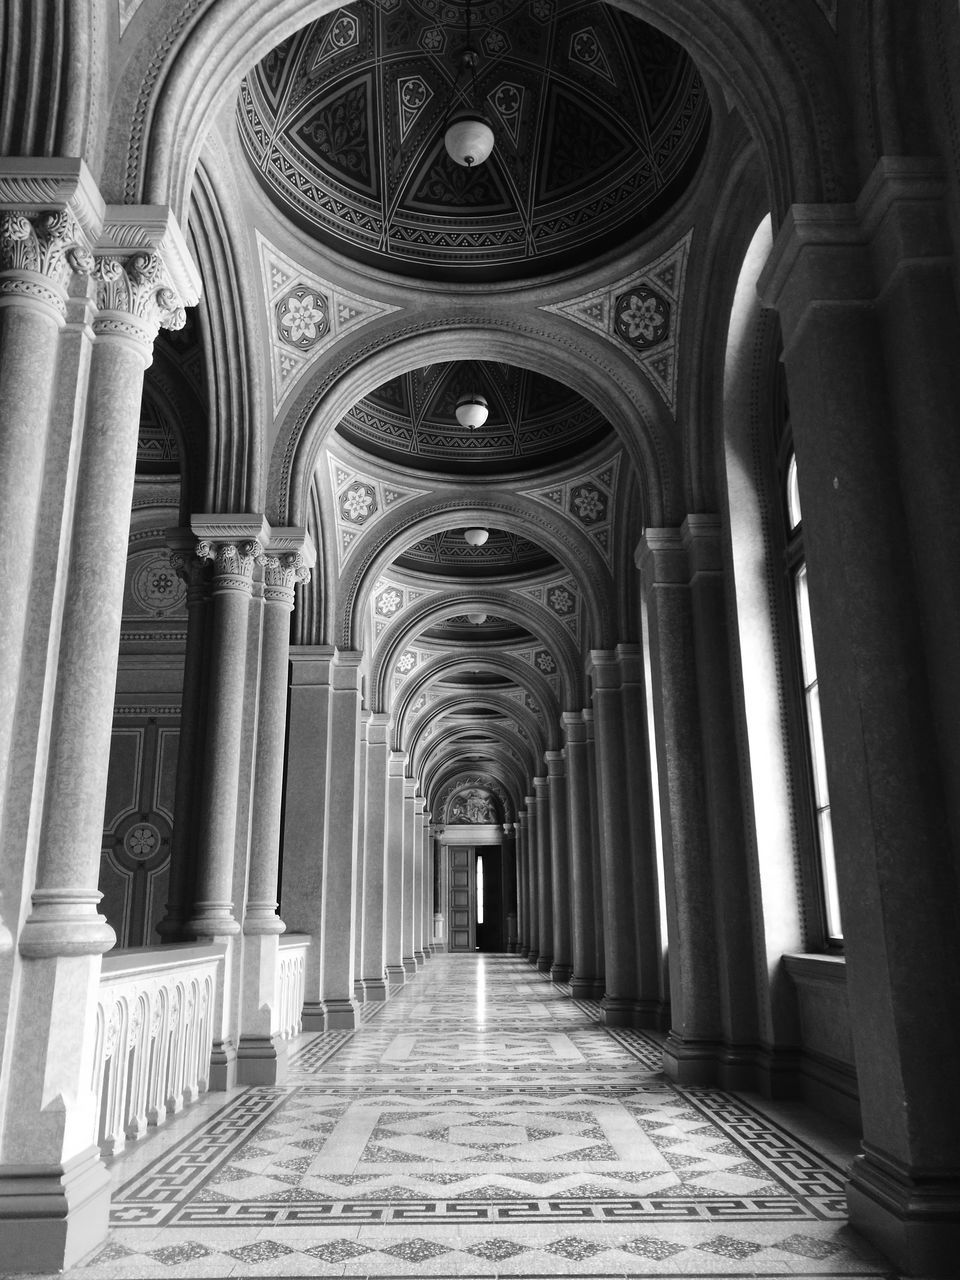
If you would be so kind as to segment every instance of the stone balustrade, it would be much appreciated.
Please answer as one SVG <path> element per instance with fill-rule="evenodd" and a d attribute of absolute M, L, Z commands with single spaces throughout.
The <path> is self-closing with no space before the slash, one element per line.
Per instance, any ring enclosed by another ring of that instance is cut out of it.
<path fill-rule="evenodd" d="M 311 942 L 311 936 L 307 934 L 294 933 L 282 935 L 279 940 L 279 957 L 276 1008 L 277 1023 L 276 1034 L 286 1040 L 301 1033 L 302 1027 L 302 1018 L 305 990 L 306 958 L 307 950 Z"/>
<path fill-rule="evenodd" d="M 98 1101 L 95 1139 L 106 1157 L 123 1151 L 127 1141 L 141 1138 L 150 1126 L 156 1126 L 207 1091 L 218 988 L 222 980 L 224 944 L 187 944 L 111 952 L 103 957 L 97 1013 L 97 1032 L 94 1065 L 94 1091 Z"/>

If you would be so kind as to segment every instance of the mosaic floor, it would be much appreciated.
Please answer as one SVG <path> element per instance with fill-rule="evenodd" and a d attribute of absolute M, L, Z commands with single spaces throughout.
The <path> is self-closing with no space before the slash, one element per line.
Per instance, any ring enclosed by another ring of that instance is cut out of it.
<path fill-rule="evenodd" d="M 516 957 L 437 956 L 385 1005 L 370 1009 L 358 1031 L 305 1036 L 294 1051 L 289 1078 L 282 1087 L 256 1087 L 210 1097 L 113 1163 L 114 1191 L 110 1241 L 65 1276 L 74 1280 L 249 1276 L 538 1277 L 891 1277 L 893 1273 L 844 1223 L 843 1165 L 853 1148 L 816 1130 L 802 1137 L 767 1105 L 711 1089 L 676 1090 L 660 1074 L 657 1041 L 647 1034 L 600 1027 L 597 1005 L 575 1001 Z"/>

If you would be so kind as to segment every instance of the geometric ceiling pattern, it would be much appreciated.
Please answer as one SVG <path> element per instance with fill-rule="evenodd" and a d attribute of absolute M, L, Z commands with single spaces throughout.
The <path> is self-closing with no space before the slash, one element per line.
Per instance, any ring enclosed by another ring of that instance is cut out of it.
<path fill-rule="evenodd" d="M 638 364 L 674 415 L 676 410 L 679 338 L 686 269 L 693 234 L 691 229 L 679 241 L 653 261 L 613 284 L 556 304 L 545 305 L 541 309 L 567 318 L 605 337 Z"/>
<path fill-rule="evenodd" d="M 649 228 L 687 188 L 702 155 L 709 128 L 709 105 L 703 82 L 689 56 L 667 36 L 613 7 L 593 0 L 475 0 L 472 16 L 472 46 L 477 54 L 476 96 L 495 132 L 495 148 L 488 161 L 472 169 L 457 166 L 444 152 L 443 135 L 451 109 L 467 104 L 468 77 L 456 82 L 466 35 L 466 0 L 358 0 L 309 24 L 272 50 L 243 80 L 236 108 L 241 142 L 257 179 L 284 211 L 314 237 L 375 266 L 428 278 L 502 279 L 534 274 L 582 261 Z"/>
<path fill-rule="evenodd" d="M 296 263 L 256 231 L 269 327 L 274 415 L 311 366 L 338 341 L 370 321 L 398 310 L 396 306 L 374 301 L 328 283 Z"/>
<path fill-rule="evenodd" d="M 503 530 L 489 529 L 487 543 L 474 548 L 465 541 L 462 529 L 452 529 L 430 535 L 407 549 L 394 561 L 398 568 L 424 573 L 446 575 L 454 574 L 461 578 L 494 577 L 509 573 L 530 573 L 556 567 L 556 560 L 538 545 L 519 535 Z"/>
<path fill-rule="evenodd" d="M 509 364 L 476 360 L 438 363 L 411 370 L 385 383 L 354 406 L 337 425 L 338 434 L 353 445 L 388 462 L 443 474 L 491 476 L 560 461 L 592 448 L 612 434 L 608 421 L 576 391 L 544 375 Z M 489 414 L 484 426 L 474 429 L 460 426 L 454 414 L 459 397 L 465 393 L 480 393 L 488 400 Z"/>
<path fill-rule="evenodd" d="M 612 538 L 615 516 L 615 502 L 617 478 L 622 454 L 618 454 L 593 472 L 534 490 L 525 491 L 521 495 L 559 510 L 576 523 L 599 551 L 609 568 L 612 563 Z"/>
<path fill-rule="evenodd" d="M 423 491 L 388 482 L 377 476 L 362 473 L 328 453 L 328 462 L 337 533 L 338 571 L 342 569 L 345 559 L 362 534 L 379 523 L 391 509 L 423 495 Z"/>

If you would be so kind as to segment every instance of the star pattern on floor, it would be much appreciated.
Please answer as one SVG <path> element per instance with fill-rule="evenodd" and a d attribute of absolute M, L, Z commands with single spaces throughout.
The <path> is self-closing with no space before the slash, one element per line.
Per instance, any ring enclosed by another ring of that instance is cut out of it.
<path fill-rule="evenodd" d="M 195 1121 L 186 1113 L 115 1161 L 111 1237 L 64 1280 L 112 1280 L 244 1276 L 574 1277 L 743 1276 L 889 1277 L 889 1268 L 845 1225 L 844 1170 L 744 1097 L 709 1089 L 677 1089 L 660 1072 L 660 1040 L 653 1033 L 601 1026 L 599 1005 L 581 1002 L 515 957 L 437 956 L 390 999 L 365 1015 L 357 1031 L 304 1036 L 294 1050 L 285 1082 L 206 1098 Z"/>

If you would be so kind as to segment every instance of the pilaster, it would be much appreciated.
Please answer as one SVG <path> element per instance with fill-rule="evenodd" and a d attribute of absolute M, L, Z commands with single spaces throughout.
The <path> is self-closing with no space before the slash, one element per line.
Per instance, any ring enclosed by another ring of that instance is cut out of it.
<path fill-rule="evenodd" d="M 553 963 L 553 882 L 551 852 L 550 803 L 548 777 L 544 775 L 533 779 L 534 794 L 536 798 L 536 909 L 538 924 L 538 950 L 536 958 L 536 966 L 540 972 L 549 973 Z"/>
<path fill-rule="evenodd" d="M 568 832 L 566 763 L 562 752 L 547 751 L 544 757 L 547 770 L 550 833 L 551 891 L 553 953 L 550 974 L 555 983 L 569 982 L 572 972 L 570 858 Z"/>
<path fill-rule="evenodd" d="M 798 473 L 847 965 L 847 981 L 863 1123 L 863 1154 L 855 1163 L 848 1194 L 851 1221 L 911 1274 L 951 1275 L 960 1245 L 960 1106 L 952 1069 L 960 1057 L 960 954 L 956 946 L 960 904 L 956 872 L 960 809 L 955 780 L 960 762 L 960 689 L 956 653 L 960 637 L 960 592 L 955 567 L 960 540 L 955 494 L 960 480 L 960 443 L 953 425 L 960 411 L 960 371 L 955 357 L 960 331 L 944 185 L 937 161 L 899 157 L 881 159 L 855 206 L 795 206 L 784 221 L 760 284 L 761 297 L 780 314 Z"/>

